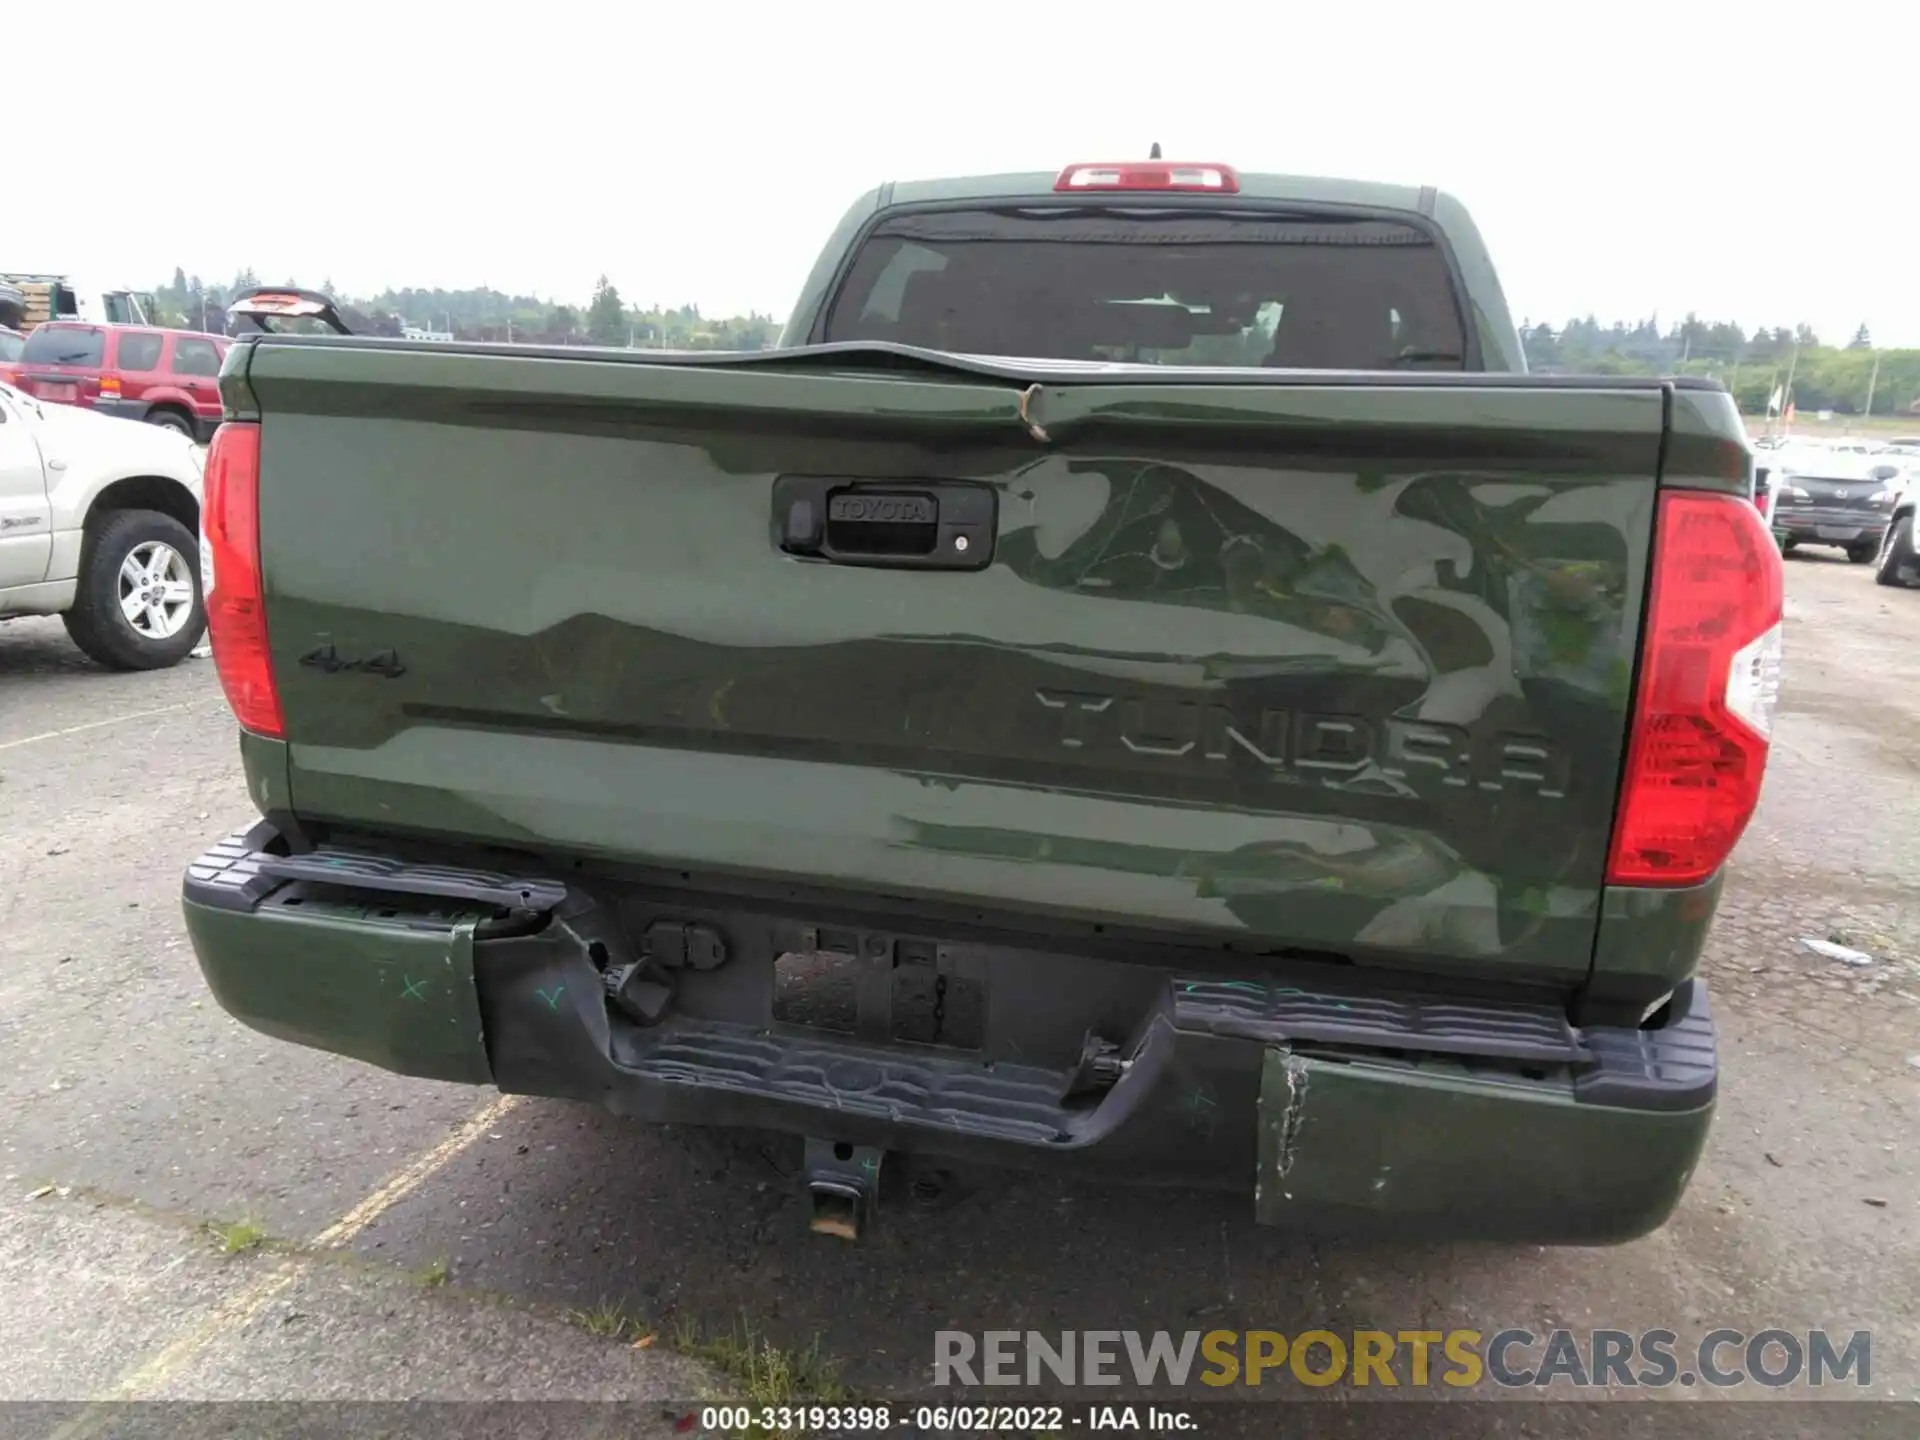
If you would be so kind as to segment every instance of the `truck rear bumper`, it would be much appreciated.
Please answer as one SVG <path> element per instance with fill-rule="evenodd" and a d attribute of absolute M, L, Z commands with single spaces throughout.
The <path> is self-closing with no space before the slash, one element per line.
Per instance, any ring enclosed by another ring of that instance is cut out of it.
<path fill-rule="evenodd" d="M 1552 1002 L 1469 995 L 1342 966 L 1275 964 L 1227 977 L 1182 951 L 1127 962 L 917 933 L 899 924 L 772 914 L 754 905 L 636 891 L 609 901 L 556 882 L 325 851 L 293 857 L 265 823 L 217 845 L 187 871 L 183 907 L 203 974 L 224 1009 L 261 1032 L 403 1073 L 589 1102 L 646 1120 L 768 1127 L 825 1142 L 1128 1181 L 1254 1191 L 1260 1221 L 1297 1227 L 1561 1243 L 1611 1243 L 1647 1233 L 1672 1213 L 1705 1143 L 1717 1079 L 1714 1032 L 1699 981 L 1677 991 L 1659 1028 L 1573 1027 Z M 791 960 L 844 960 L 844 1032 L 781 1017 L 780 970 Z M 977 1032 L 966 1047 L 902 1038 L 901 987 L 919 979 L 936 988 L 935 1035 L 947 1000 Z"/>

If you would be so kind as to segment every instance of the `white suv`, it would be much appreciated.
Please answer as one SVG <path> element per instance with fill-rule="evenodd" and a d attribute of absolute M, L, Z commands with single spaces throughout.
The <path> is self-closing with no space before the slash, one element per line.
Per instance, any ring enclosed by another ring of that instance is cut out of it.
<path fill-rule="evenodd" d="M 98 663 L 120 670 L 155 669 L 176 664 L 193 650 L 204 629 L 198 543 L 204 453 L 183 434 L 66 405 L 45 405 L 6 385 L 0 385 L 0 619 L 60 613 L 74 642 Z"/>

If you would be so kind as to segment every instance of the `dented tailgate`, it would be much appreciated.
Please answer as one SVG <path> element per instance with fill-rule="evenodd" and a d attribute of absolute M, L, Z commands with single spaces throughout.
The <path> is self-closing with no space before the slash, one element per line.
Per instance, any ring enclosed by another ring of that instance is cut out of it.
<path fill-rule="evenodd" d="M 1563 974 L 1587 969 L 1624 741 L 1668 394 L 1659 387 L 1467 377 L 1141 376 L 875 365 L 799 352 L 776 363 L 697 366 L 517 353 L 256 342 L 240 394 L 262 416 L 262 546 L 272 650 L 286 717 L 292 807 L 317 822 L 665 867 L 715 881 L 748 877 L 1253 945 Z"/>

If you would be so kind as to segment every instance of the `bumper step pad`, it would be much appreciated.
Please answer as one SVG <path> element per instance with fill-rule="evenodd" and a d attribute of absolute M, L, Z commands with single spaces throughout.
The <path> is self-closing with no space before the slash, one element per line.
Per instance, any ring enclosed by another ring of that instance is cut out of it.
<path fill-rule="evenodd" d="M 1269 983 L 1237 981 L 1201 981 L 1176 984 L 1177 1017 L 1180 1029 L 1279 1044 L 1305 1040 L 1379 1048 L 1557 1064 L 1579 1064 L 1591 1059 L 1561 1010 L 1548 1006 L 1503 1005 L 1415 995 L 1387 996 L 1305 989 Z"/>
<path fill-rule="evenodd" d="M 744 1026 L 680 1019 L 638 1034 L 616 1048 L 615 1062 L 640 1079 L 770 1098 L 821 1111 L 1032 1146 L 1073 1148 L 1093 1143 L 1116 1127 L 1145 1097 L 1175 1044 L 1165 1015 L 1155 1017 L 1131 1052 L 1125 1073 L 1095 1104 L 1063 1104 L 1070 1073 L 1003 1061 L 984 1068 L 977 1055 L 901 1052 L 766 1034 Z"/>
<path fill-rule="evenodd" d="M 283 883 L 302 882 L 405 895 L 458 900 L 536 914 L 558 909 L 569 896 L 564 882 L 458 867 L 414 863 L 327 845 L 296 856 L 272 848 L 280 838 L 269 822 L 262 821 L 217 843 L 187 868 L 187 883 L 193 900 L 217 908 L 250 911 Z"/>
<path fill-rule="evenodd" d="M 1703 984 L 1690 980 L 1674 991 L 1665 1025 L 1649 1029 L 1591 1026 L 1576 1030 L 1556 1007 L 1496 1004 L 1416 995 L 1386 996 L 1314 991 L 1261 982 L 1176 982 L 1175 1016 L 1178 1029 L 1287 1047 L 1302 1041 L 1423 1056 L 1477 1058 L 1569 1068 L 1573 1099 L 1585 1104 L 1660 1111 L 1689 1110 L 1709 1103 L 1715 1095 L 1717 1070 L 1715 1033 Z"/>

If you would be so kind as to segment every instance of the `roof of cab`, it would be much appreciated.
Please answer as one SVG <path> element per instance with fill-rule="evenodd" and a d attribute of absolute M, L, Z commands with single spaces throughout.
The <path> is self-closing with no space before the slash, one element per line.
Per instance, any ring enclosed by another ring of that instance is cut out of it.
<path fill-rule="evenodd" d="M 1236 171 L 1239 183 L 1237 196 L 1217 197 L 1229 199 L 1283 200 L 1360 207 L 1370 209 L 1431 213 L 1435 192 L 1429 188 L 1326 177 L 1297 176 Z M 880 199 L 883 206 L 957 201 L 1053 196 L 1058 170 L 891 182 Z"/>

